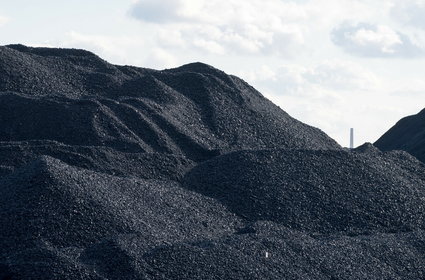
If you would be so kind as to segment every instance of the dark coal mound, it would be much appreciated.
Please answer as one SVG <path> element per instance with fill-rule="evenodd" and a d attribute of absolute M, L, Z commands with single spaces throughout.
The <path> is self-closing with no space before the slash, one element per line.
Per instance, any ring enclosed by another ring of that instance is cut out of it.
<path fill-rule="evenodd" d="M 187 158 L 170 154 L 156 153 L 129 153 L 121 152 L 109 147 L 93 146 L 76 146 L 66 145 L 53 141 L 31 141 L 29 142 L 0 142 L 0 172 L 0 176 L 4 176 L 10 174 L 19 167 L 27 164 L 43 155 L 54 157 L 66 163 L 66 164 L 112 175 L 125 177 L 128 176 L 146 179 L 155 179 L 180 181 L 186 171 L 193 167 L 195 163 Z"/>
<path fill-rule="evenodd" d="M 339 145 L 321 131 L 297 121 L 266 99 L 256 90 L 240 79 L 201 63 L 188 64 L 179 68 L 161 71 L 125 66 L 114 66 L 85 51 L 35 48 L 14 45 L 0 48 L 0 117 L 3 121 L 0 127 L 0 141 L 23 141 L 44 140 L 57 141 L 68 145 L 107 146 L 123 152 L 156 152 L 184 156 L 192 160 L 201 161 L 230 150 L 265 148 L 340 149 Z"/>
<path fill-rule="evenodd" d="M 354 149 L 354 151 L 359 153 L 376 154 L 381 154 L 380 150 L 371 143 L 368 142 Z"/>
<path fill-rule="evenodd" d="M 351 237 L 337 235 L 322 237 L 314 237 L 270 223 L 261 222 L 249 227 L 250 233 L 230 236 L 217 240 L 207 240 L 161 247 L 144 255 L 144 259 L 154 268 L 164 272 L 166 279 L 422 279 L 425 275 L 423 267 L 425 263 L 425 236 L 423 231 L 394 234 L 381 234 Z"/>
<path fill-rule="evenodd" d="M 202 63 L 194 63 L 162 71 L 110 64 L 93 54 L 83 50 L 31 48 L 20 45 L 9 45 L 0 50 L 0 280 L 13 279 L 271 279 L 423 279 L 425 275 L 425 166 L 407 153 L 399 151 L 383 153 L 371 144 L 366 144 L 352 151 L 344 150 L 321 131 L 295 120 L 242 80 Z"/>
<path fill-rule="evenodd" d="M 106 175 L 72 167 L 50 157 L 43 157 L 0 181 L 0 263 L 13 263 L 10 269 L 29 278 L 39 276 L 38 262 L 28 265 L 25 260 L 41 258 L 40 263 L 46 270 L 51 265 L 55 268 L 56 258 L 51 259 L 44 254 L 53 254 L 61 259 L 73 259 L 75 253 L 100 240 L 122 234 L 136 234 L 143 239 L 145 247 L 172 243 L 190 238 L 214 237 L 233 232 L 240 223 L 238 219 L 219 203 L 195 193 L 182 189 L 178 184 L 171 181 L 128 179 Z M 60 274 L 49 276 L 53 279 L 62 278 Z M 55 273 L 55 269 L 47 271 Z"/>
<path fill-rule="evenodd" d="M 422 279 L 425 275 L 424 269 L 425 261 L 425 235 L 423 230 L 403 233 L 379 233 L 371 235 L 348 236 L 340 235 L 319 235 L 313 236 L 270 222 L 256 222 L 245 227 L 235 234 L 224 236 L 218 239 L 202 239 L 158 246 L 148 249 L 144 238 L 137 235 L 122 235 L 97 243 L 83 251 L 79 256 L 80 266 L 90 266 L 102 277 L 115 279 L 311 279 Z"/>
<path fill-rule="evenodd" d="M 425 162 L 425 109 L 415 115 L 406 117 L 402 119 L 398 122 L 388 131 L 375 142 L 375 146 L 384 151 L 395 150 L 403 150 L 408 152 L 423 162 Z"/>
<path fill-rule="evenodd" d="M 261 151 L 241 151 L 218 157 L 199 165 L 191 170 L 184 178 L 184 187 L 217 199 L 225 204 L 233 212 L 251 221 L 264 220 L 274 221 L 290 228 L 310 232 L 359 234 L 371 231 L 395 232 L 425 229 L 425 167 L 407 154 L 374 154 L 339 151 L 281 150 L 265 150 Z"/>

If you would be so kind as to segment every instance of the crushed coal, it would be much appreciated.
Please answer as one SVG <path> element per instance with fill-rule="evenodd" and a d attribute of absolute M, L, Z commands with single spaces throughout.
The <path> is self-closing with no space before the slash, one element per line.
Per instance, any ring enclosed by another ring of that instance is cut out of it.
<path fill-rule="evenodd" d="M 35 160 L 44 155 L 56 158 L 62 161 L 66 164 L 116 176 L 127 177 L 134 177 L 146 179 L 155 179 L 180 181 L 186 171 L 195 166 L 195 162 L 184 157 L 171 154 L 157 153 L 147 153 L 139 152 L 131 153 L 121 152 L 109 147 L 99 146 L 86 146 L 66 145 L 55 141 L 45 140 L 39 141 L 0 142 L 0 161 L 2 165 L 0 168 L 0 176 L 5 176 L 12 173 L 17 169 Z"/>
<path fill-rule="evenodd" d="M 21 273 L 26 272 L 25 277 L 37 277 L 39 272 L 33 267 L 20 266 L 20 258 L 33 254 L 44 254 L 48 252 L 71 259 L 73 252 L 108 237 L 123 234 L 137 234 L 143 238 L 144 244 L 152 246 L 192 238 L 210 237 L 233 232 L 240 224 L 240 220 L 217 201 L 183 189 L 176 182 L 155 180 L 129 179 L 107 175 L 69 166 L 60 161 L 44 155 L 37 160 L 5 177 L 0 182 L 0 237 L 0 255 L 15 263 Z M 62 278 L 59 275 L 51 275 L 52 279 Z M 13 256 L 7 255 L 13 251 Z M 47 266 L 50 261 L 46 258 Z M 56 260 L 49 260 L 54 264 Z"/>
<path fill-rule="evenodd" d="M 196 242 L 176 244 L 159 248 L 144 256 L 144 260 L 156 269 L 165 271 L 165 278 L 190 279 L 362 279 L 422 279 L 425 275 L 423 269 L 425 262 L 423 257 L 424 241 L 424 231 L 404 233 L 381 234 L 362 236 L 347 236 L 343 235 L 319 236 L 313 237 L 301 232 L 268 222 L 258 222 L 251 226 L 257 232 L 244 235 L 232 235 L 216 240 L 205 240 Z"/>
<path fill-rule="evenodd" d="M 353 150 L 344 149 L 319 129 L 301 123 L 273 104 L 244 81 L 205 64 L 195 63 L 161 71 L 130 66 L 112 65 L 86 50 L 41 48 L 11 45 L 0 47 L 0 279 L 271 279 L 425 279 L 425 166 L 411 150 L 384 152 L 381 145 L 367 143 Z M 412 130 L 419 131 L 420 126 L 409 125 Z M 423 142 L 417 141 L 415 146 L 423 149 Z"/>
<path fill-rule="evenodd" d="M 2 122 L 0 129 L 0 141 L 20 141 L 43 140 L 57 141 L 67 145 L 107 146 L 123 152 L 156 152 L 182 156 L 195 161 L 202 161 L 232 150 L 270 148 L 341 149 L 337 143 L 320 130 L 299 122 L 265 98 L 257 91 L 242 80 L 202 63 L 193 63 L 174 69 L 160 71 L 126 66 L 114 66 L 87 52 L 52 50 L 12 45 L 0 48 L 0 118 Z"/>
<path fill-rule="evenodd" d="M 243 151 L 227 154 L 198 165 L 186 174 L 183 185 L 185 187 L 221 201 L 235 214 L 252 221 L 264 220 L 273 221 L 288 227 L 306 232 L 337 233 L 357 234 L 376 231 L 389 232 L 408 231 L 425 228 L 425 169 L 422 163 L 407 155 L 404 159 L 394 155 L 381 153 L 371 156 L 363 153 L 340 151 L 285 150 L 259 150 L 255 151 Z M 406 170 L 405 165 L 416 170 Z"/>
<path fill-rule="evenodd" d="M 398 122 L 389 130 L 374 143 L 375 146 L 384 151 L 395 150 L 402 150 L 406 151 L 417 158 L 423 162 L 425 162 L 425 108 L 422 111 L 415 115 L 409 116 L 402 119 Z"/>

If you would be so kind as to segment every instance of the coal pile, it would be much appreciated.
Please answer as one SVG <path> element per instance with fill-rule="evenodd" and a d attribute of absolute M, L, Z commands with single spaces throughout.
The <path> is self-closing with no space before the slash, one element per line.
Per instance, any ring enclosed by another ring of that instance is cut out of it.
<path fill-rule="evenodd" d="M 202 161 L 230 150 L 270 148 L 341 149 L 338 144 L 321 131 L 296 120 L 266 99 L 256 90 L 240 79 L 204 64 L 194 63 L 174 69 L 159 71 L 133 67 L 112 65 L 85 51 L 35 48 L 14 45 L 0 48 L 0 118 L 2 122 L 0 129 L 0 141 L 20 141 L 43 140 L 57 141 L 68 145 L 107 146 L 123 152 L 156 152 L 182 156 L 195 161 Z"/>
<path fill-rule="evenodd" d="M 407 156 L 402 160 L 390 153 L 371 156 L 367 153 L 352 153 L 344 151 L 282 150 L 257 150 L 236 152 L 221 156 L 196 166 L 185 176 L 183 186 L 220 201 L 236 214 L 251 221 L 266 220 L 276 222 L 289 228 L 314 233 L 332 233 L 361 234 L 373 232 L 393 232 L 425 229 L 425 170 L 422 164 Z M 415 168 L 417 175 L 413 177 L 405 175 L 413 173 L 403 167 Z"/>
<path fill-rule="evenodd" d="M 425 162 L 425 109 L 415 115 L 409 116 L 402 119 L 398 122 L 388 131 L 375 142 L 375 146 L 384 151 L 395 150 L 403 150 L 408 152 L 423 162 Z"/>
<path fill-rule="evenodd" d="M 180 181 L 184 174 L 196 164 L 193 161 L 184 157 L 170 154 L 158 153 L 147 153 L 141 152 L 131 153 L 121 152 L 109 147 L 99 146 L 81 146 L 65 145 L 55 141 L 42 140 L 41 141 L 0 142 L 0 177 L 11 173 L 15 170 L 39 158 L 40 156 L 45 155 L 58 159 L 69 165 L 83 168 L 111 175 L 126 177 L 127 176 L 148 179 L 155 179 Z"/>
<path fill-rule="evenodd" d="M 425 275 L 423 267 L 425 263 L 424 258 L 424 231 L 416 232 L 354 236 L 333 235 L 329 236 L 312 236 L 271 223 L 260 222 L 247 227 L 247 232 L 226 237 L 219 240 L 205 240 L 201 242 L 184 243 L 161 248 L 145 256 L 147 262 L 151 264 L 156 268 L 166 271 L 166 278 L 189 279 L 362 279 L 423 279 Z"/>
<path fill-rule="evenodd" d="M 49 269 L 50 266 L 55 267 L 57 258 L 63 261 L 70 260 L 84 248 L 98 241 L 114 236 L 135 234 L 142 238 L 144 246 L 159 246 L 163 244 L 170 244 L 188 238 L 214 237 L 233 232 L 240 222 L 236 216 L 226 210 L 220 203 L 196 193 L 184 190 L 177 183 L 170 181 L 131 179 L 107 175 L 69 166 L 58 160 L 44 156 L 7 176 L 0 183 L 0 237 L 0 256 L 13 264 L 12 268 L 24 276 L 37 278 L 41 270 Z M 50 280 L 64 277 L 64 269 L 50 271 Z M 37 258 L 42 258 L 31 265 L 20 263 L 28 258 Z M 53 259 L 44 255 L 56 255 Z"/>
<path fill-rule="evenodd" d="M 194 63 L 162 71 L 110 64 L 93 54 L 84 50 L 31 48 L 20 45 L 0 46 L 0 279 L 262 279 L 425 279 L 425 165 L 404 151 L 382 152 L 370 143 L 353 150 L 345 150 L 320 130 L 295 120 L 242 80 L 202 63 Z"/>

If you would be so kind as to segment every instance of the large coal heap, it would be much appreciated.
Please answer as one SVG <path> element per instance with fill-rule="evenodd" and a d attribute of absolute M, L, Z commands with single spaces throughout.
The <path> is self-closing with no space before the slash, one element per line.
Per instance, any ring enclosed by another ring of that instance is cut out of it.
<path fill-rule="evenodd" d="M 0 46 L 0 279 L 310 279 L 425 279 L 425 165 L 407 153 L 400 151 L 382 152 L 370 143 L 353 150 L 345 150 L 320 130 L 295 120 L 242 80 L 202 63 L 194 63 L 163 71 L 110 64 L 87 50 L 34 48 L 18 45 Z"/>
<path fill-rule="evenodd" d="M 375 231 L 388 232 L 400 232 L 418 229 L 425 229 L 425 208 L 423 204 L 425 200 L 425 170 L 422 164 L 406 154 L 381 153 L 375 154 L 341 151 L 287 150 L 258 150 L 235 152 L 215 158 L 197 166 L 186 174 L 183 186 L 187 188 L 217 199 L 227 206 L 233 213 L 252 221 L 266 220 L 276 222 L 289 228 L 307 232 L 359 234 Z M 416 169 L 418 175 L 414 177 L 407 176 L 405 166 Z"/>
<path fill-rule="evenodd" d="M 404 118 L 399 121 L 388 131 L 375 142 L 375 146 L 382 150 L 386 151 L 393 150 L 403 150 L 408 152 L 423 162 L 425 162 L 425 108 L 422 111 L 415 115 L 409 116 Z"/>
<path fill-rule="evenodd" d="M 198 162 L 230 150 L 270 148 L 340 149 L 339 145 L 321 131 L 297 121 L 266 99 L 257 91 L 242 80 L 202 63 L 193 63 L 174 69 L 158 71 L 133 67 L 112 65 L 85 51 L 31 48 L 14 45 L 0 48 L 0 116 L 3 121 L 0 132 L 0 141 L 52 140 L 71 145 L 107 146 L 123 152 L 157 152 L 184 156 Z"/>

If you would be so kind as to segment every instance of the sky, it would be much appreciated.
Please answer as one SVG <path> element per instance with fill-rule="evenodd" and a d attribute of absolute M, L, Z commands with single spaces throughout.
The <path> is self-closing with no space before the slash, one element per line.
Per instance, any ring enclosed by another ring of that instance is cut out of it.
<path fill-rule="evenodd" d="M 296 119 L 319 128 L 336 140 L 343 146 L 349 146 L 349 128 L 354 127 L 356 146 L 375 141 L 402 117 L 418 113 L 425 105 L 425 0 L 368 0 L 125 0 L 0 0 L 0 45 L 20 43 L 31 46 L 82 48 L 90 50 L 111 63 L 161 69 L 176 67 L 191 62 L 200 61 L 242 78 Z"/>

